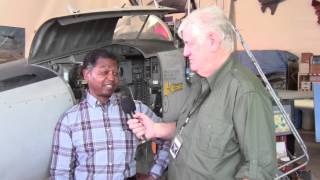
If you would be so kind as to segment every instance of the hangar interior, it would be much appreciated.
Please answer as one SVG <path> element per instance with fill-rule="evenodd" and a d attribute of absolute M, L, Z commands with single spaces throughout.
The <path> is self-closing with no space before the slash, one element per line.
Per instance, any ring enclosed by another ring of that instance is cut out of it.
<path fill-rule="evenodd" d="M 32 144 L 40 149 L 34 152 L 30 145 L 25 144 L 21 147 L 32 154 L 42 151 L 38 163 L 33 164 L 34 168 L 48 163 L 49 159 L 44 157 L 50 152 L 51 135 L 48 131 L 52 131 L 53 125 L 59 116 L 58 113 L 80 100 L 85 93 L 86 83 L 81 76 L 81 65 L 86 52 L 97 47 L 106 49 L 119 55 L 120 69 L 120 83 L 119 92 L 127 91 L 135 99 L 140 100 L 152 108 L 158 116 L 175 116 L 175 113 L 164 111 L 168 105 L 163 97 L 165 93 L 174 93 L 169 90 L 180 87 L 172 85 L 178 84 L 176 79 L 170 79 L 170 72 L 165 72 L 165 65 L 160 59 L 167 56 L 176 58 L 176 54 L 171 55 L 158 53 L 180 49 L 184 46 L 174 32 L 186 12 L 175 14 L 163 15 L 173 10 L 161 10 L 150 13 L 155 15 L 144 15 L 139 11 L 133 11 L 133 17 L 120 15 L 122 6 L 128 7 L 133 4 L 140 5 L 150 4 L 156 9 L 154 1 L 101 1 L 87 2 L 78 0 L 71 3 L 55 3 L 51 1 L 27 3 L 23 8 L 18 10 L 25 18 L 18 17 L 7 9 L 18 9 L 13 3 L 0 2 L 0 12 L 4 13 L 0 18 L 0 94 L 2 114 L 15 114 L 14 107 L 21 110 L 33 105 L 41 106 L 49 101 L 54 103 L 47 107 L 53 108 L 60 104 L 64 104 L 50 116 L 50 124 L 45 127 L 43 131 L 37 131 L 45 126 L 35 121 L 31 123 L 39 125 L 30 128 L 35 130 L 32 134 L 20 127 L 22 133 L 29 134 L 29 141 L 34 135 L 42 138 L 36 138 L 37 142 L 47 141 L 43 146 Z M 199 8 L 214 4 L 221 6 L 243 36 L 263 70 L 272 86 L 276 91 L 292 121 L 307 147 L 310 158 L 308 164 L 295 172 L 290 178 L 311 179 L 320 179 L 320 136 L 319 97 L 318 89 L 320 85 L 320 46 L 319 1 L 275 1 L 249 0 L 245 2 L 240 0 L 199 0 L 190 2 L 193 8 Z M 278 154 L 283 161 L 303 153 L 289 128 L 284 121 L 275 104 L 274 109 L 274 116 L 277 127 Z M 16 147 L 23 138 L 16 135 L 16 130 L 12 130 L 12 126 L 20 123 L 21 115 L 7 118 L 2 129 L 7 135 L 0 138 L 9 145 L 7 151 Z M 242 63 L 259 76 L 242 46 L 238 40 L 236 47 L 237 51 L 234 55 Z M 142 146 L 139 156 L 150 164 L 152 160 L 152 145 Z M 116 18 L 101 15 L 95 10 L 103 8 L 121 9 L 112 15 Z M 0 173 L 0 179 L 18 178 L 20 176 L 9 176 L 5 167 Z M 34 176 L 30 175 L 27 179 L 41 178 L 46 177 L 47 168 Z M 30 119 L 41 115 L 42 108 L 38 110 L 32 109 Z M 1 166 L 9 164 L 16 166 L 17 158 L 13 160 L 7 158 Z M 184 68 L 183 77 L 188 79 L 187 64 L 178 64 Z M 23 158 L 24 154 L 16 150 L 8 154 Z M 91 10 L 95 13 L 86 16 L 78 16 L 77 12 L 82 13 Z M 57 79 L 53 82 L 56 86 L 41 83 L 52 78 Z M 37 89 L 31 85 L 36 84 L 49 92 Z M 31 93 L 28 97 L 21 97 L 26 91 Z M 145 171 L 144 160 L 139 170 Z M 16 172 L 23 173 L 30 170 L 27 168 Z M 289 166 L 284 172 L 288 171 L 294 166 Z M 79 21 L 73 21 L 74 17 L 78 17 Z M 21 86 L 28 87 L 18 91 Z M 184 5 L 188 6 L 187 1 L 183 1 Z M 53 91 L 61 92 L 58 96 Z M 160 28 L 161 32 L 154 30 Z M 15 100 L 11 95 L 17 96 Z M 297 14 L 293 19 L 292 14 Z M 172 83 L 167 86 L 166 82 Z M 62 97 L 67 97 L 64 101 Z"/>

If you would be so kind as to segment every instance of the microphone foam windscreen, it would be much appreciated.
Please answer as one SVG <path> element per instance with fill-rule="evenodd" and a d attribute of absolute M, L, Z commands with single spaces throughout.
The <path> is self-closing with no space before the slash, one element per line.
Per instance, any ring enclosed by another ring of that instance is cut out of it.
<path fill-rule="evenodd" d="M 132 98 L 130 97 L 125 97 L 121 99 L 121 106 L 123 110 L 126 114 L 130 114 L 135 112 L 136 108 L 135 104 Z"/>

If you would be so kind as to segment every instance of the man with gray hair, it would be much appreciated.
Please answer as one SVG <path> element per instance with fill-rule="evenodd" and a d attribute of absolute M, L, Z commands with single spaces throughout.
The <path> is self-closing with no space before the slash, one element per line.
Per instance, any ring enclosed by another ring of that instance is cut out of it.
<path fill-rule="evenodd" d="M 194 11 L 183 21 L 178 31 L 185 44 L 183 53 L 189 60 L 191 70 L 195 72 L 197 76 L 192 84 L 192 92 L 186 101 L 182 109 L 177 123 L 154 123 L 142 113 L 137 113 L 135 117 L 128 122 L 129 126 L 138 137 L 144 136 L 148 139 L 153 138 L 173 138 L 170 151 L 172 158 L 169 167 L 169 179 L 176 180 L 201 180 L 214 179 L 221 180 L 244 179 L 262 179 L 269 180 L 274 178 L 276 171 L 275 133 L 271 100 L 268 94 L 259 79 L 237 61 L 233 60 L 231 56 L 234 45 L 234 34 L 230 23 L 221 9 L 214 6 Z"/>

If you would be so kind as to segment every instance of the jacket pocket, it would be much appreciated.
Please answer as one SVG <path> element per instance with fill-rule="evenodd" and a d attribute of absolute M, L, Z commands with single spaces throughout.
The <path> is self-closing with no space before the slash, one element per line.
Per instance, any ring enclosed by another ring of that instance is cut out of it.
<path fill-rule="evenodd" d="M 230 124 L 218 121 L 214 121 L 216 122 L 201 122 L 199 126 L 200 126 L 200 131 L 198 134 L 197 142 L 199 150 L 207 156 L 213 158 L 219 158 L 223 156 L 224 152 L 229 141 L 234 137 L 233 126 Z"/>

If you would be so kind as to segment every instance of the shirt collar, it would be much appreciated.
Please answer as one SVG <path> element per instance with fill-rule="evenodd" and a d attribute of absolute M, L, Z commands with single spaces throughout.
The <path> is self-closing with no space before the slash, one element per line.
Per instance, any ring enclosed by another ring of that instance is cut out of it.
<path fill-rule="evenodd" d="M 230 71 L 231 71 L 232 67 L 233 67 L 234 61 L 230 56 L 219 69 L 211 75 L 210 76 L 206 78 L 209 84 L 211 91 L 214 87 L 216 82 L 223 77 Z"/>
<path fill-rule="evenodd" d="M 97 98 L 92 95 L 87 91 L 86 98 L 87 101 L 90 106 L 95 107 L 100 106 L 100 102 L 97 99 Z M 109 99 L 107 101 L 107 105 L 110 104 L 114 105 L 118 104 L 118 98 L 116 94 L 114 92 Z"/>

